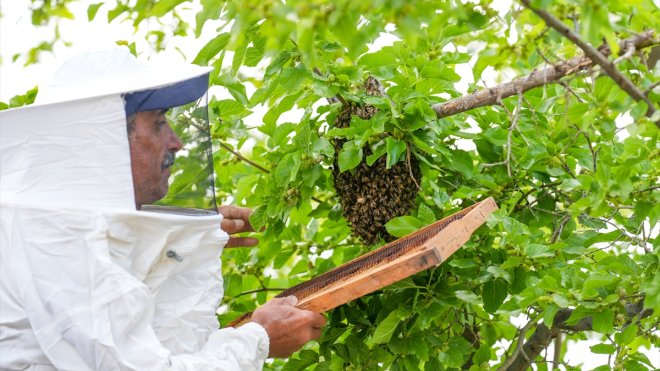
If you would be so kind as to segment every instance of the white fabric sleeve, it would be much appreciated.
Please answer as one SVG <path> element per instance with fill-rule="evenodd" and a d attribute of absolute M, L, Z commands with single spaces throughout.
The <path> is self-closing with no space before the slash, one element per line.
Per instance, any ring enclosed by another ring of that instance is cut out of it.
<path fill-rule="evenodd" d="M 24 309 L 40 347 L 50 362 L 60 370 L 261 370 L 269 350 L 269 340 L 266 332 L 259 324 L 248 324 L 236 329 L 221 329 L 212 333 L 200 351 L 190 354 L 173 354 L 160 343 L 152 327 L 154 308 L 153 299 L 150 292 L 144 284 L 111 261 L 106 244 L 105 226 L 99 224 L 95 231 L 84 231 L 78 235 L 58 234 L 60 238 L 53 240 L 53 229 L 68 225 L 75 229 L 90 220 L 68 220 L 64 223 L 52 223 L 32 215 L 32 219 L 16 217 L 14 221 L 22 226 L 6 226 L 13 231 L 9 239 L 12 243 L 6 258 L 11 259 L 11 272 L 5 272 L 4 277 L 10 276 L 12 282 L 3 282 L 15 292 L 20 306 Z M 31 222 L 40 228 L 29 228 Z"/>

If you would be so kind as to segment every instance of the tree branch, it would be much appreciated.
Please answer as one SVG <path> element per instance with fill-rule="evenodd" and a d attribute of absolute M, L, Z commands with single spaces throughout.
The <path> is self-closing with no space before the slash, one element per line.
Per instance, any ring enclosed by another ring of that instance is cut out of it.
<path fill-rule="evenodd" d="M 506 369 L 506 371 L 517 371 L 526 370 L 534 359 L 540 354 L 542 350 L 547 348 L 550 344 L 553 337 L 559 330 L 552 330 L 543 324 L 539 324 L 534 332 L 527 342 L 522 346 L 521 350 Z"/>
<path fill-rule="evenodd" d="M 530 75 L 518 78 L 513 81 L 478 91 L 468 95 L 433 105 L 432 108 L 439 118 L 451 116 L 480 107 L 497 104 L 498 99 L 503 99 L 547 84 L 558 83 L 562 77 L 593 67 L 594 62 L 585 56 L 579 56 L 568 60 L 562 61 L 543 69 L 533 71 Z M 658 44 L 660 40 L 655 38 L 653 31 L 649 30 L 621 41 L 619 44 L 622 50 L 627 50 L 628 45 L 633 45 L 637 50 Z M 608 56 L 611 52 L 606 47 L 601 53 Z"/>
<path fill-rule="evenodd" d="M 651 117 L 655 111 L 653 104 L 648 97 L 614 66 L 616 65 L 596 48 L 580 38 L 580 36 L 552 15 L 544 10 L 535 8 L 531 6 L 529 0 L 520 0 L 524 5 L 535 13 L 546 22 L 546 24 L 556 30 L 575 44 L 584 52 L 586 57 L 602 67 L 609 76 L 629 95 L 636 101 L 644 101 L 648 107 L 646 115 Z M 621 48 L 626 51 L 622 58 L 632 54 L 631 50 L 635 49 L 635 45 L 627 44 L 625 48 Z"/>
<path fill-rule="evenodd" d="M 585 317 L 579 320 L 576 324 L 570 325 L 566 322 L 573 312 L 573 309 L 567 308 L 562 308 L 556 314 L 554 318 L 552 328 L 549 328 L 542 323 L 538 325 L 535 331 L 525 344 L 522 346 L 522 350 L 517 355 L 514 351 L 515 358 L 511 361 L 507 359 L 504 364 L 508 364 L 507 371 L 518 371 L 527 370 L 530 365 L 539 354 L 550 345 L 552 339 L 560 335 L 562 331 L 580 332 L 593 330 L 593 322 L 592 317 Z M 635 319 L 640 320 L 651 315 L 653 313 L 652 309 L 643 309 L 643 300 L 638 303 L 630 303 L 625 306 L 626 312 L 626 317 L 630 320 Z"/>
<path fill-rule="evenodd" d="M 537 319 L 532 319 L 523 327 L 518 330 L 517 335 L 518 336 L 516 346 L 514 351 L 510 357 L 497 369 L 500 371 L 507 370 L 516 359 L 520 356 L 522 351 L 522 357 L 531 362 L 527 357 L 523 348 L 525 338 L 527 333 L 531 328 L 536 323 Z"/>
<path fill-rule="evenodd" d="M 554 345 L 553 366 L 553 370 L 559 370 L 558 366 L 562 363 L 562 359 L 561 355 L 562 351 L 562 334 L 558 334 L 558 335 L 555 339 Z"/>

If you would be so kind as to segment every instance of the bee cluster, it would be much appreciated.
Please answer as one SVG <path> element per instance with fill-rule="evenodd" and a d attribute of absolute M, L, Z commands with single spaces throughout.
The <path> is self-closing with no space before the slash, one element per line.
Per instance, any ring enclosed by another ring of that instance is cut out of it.
<path fill-rule="evenodd" d="M 336 191 L 343 209 L 343 214 L 351 226 L 353 234 L 359 237 L 363 243 L 370 245 L 378 242 L 381 238 L 388 242 L 395 238 L 386 231 L 385 224 L 391 219 L 399 216 L 408 215 L 413 207 L 421 174 L 417 158 L 410 156 L 408 161 L 401 161 L 393 165 L 390 169 L 386 169 L 386 156 L 382 156 L 369 167 L 365 159 L 372 153 L 369 147 L 365 145 L 362 161 L 357 167 L 349 171 L 339 172 L 338 155 L 346 140 L 337 137 L 333 142 L 335 149 L 333 176 Z M 368 121 L 376 112 L 377 108 L 369 105 L 361 106 L 349 102 L 337 116 L 334 126 L 342 128 L 350 125 L 352 114 Z M 365 92 L 372 95 L 383 95 L 382 88 L 376 79 L 369 77 L 365 83 Z"/>

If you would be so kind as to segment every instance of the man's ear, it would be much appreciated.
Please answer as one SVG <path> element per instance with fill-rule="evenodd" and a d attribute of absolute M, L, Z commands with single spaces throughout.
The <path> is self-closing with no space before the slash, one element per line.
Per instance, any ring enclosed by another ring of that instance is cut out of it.
<path fill-rule="evenodd" d="M 137 115 L 137 113 L 133 113 L 126 117 L 127 125 L 127 131 L 128 135 L 132 134 L 135 128 L 135 122 Z"/>

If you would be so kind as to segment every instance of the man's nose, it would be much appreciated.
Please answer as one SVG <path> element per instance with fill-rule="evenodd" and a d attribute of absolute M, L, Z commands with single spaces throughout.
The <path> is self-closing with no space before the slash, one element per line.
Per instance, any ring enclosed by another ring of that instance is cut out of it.
<path fill-rule="evenodd" d="M 168 150 L 175 152 L 177 152 L 182 149 L 183 145 L 183 143 L 176 133 L 172 130 L 171 126 L 168 125 L 169 129 L 168 144 Z"/>

